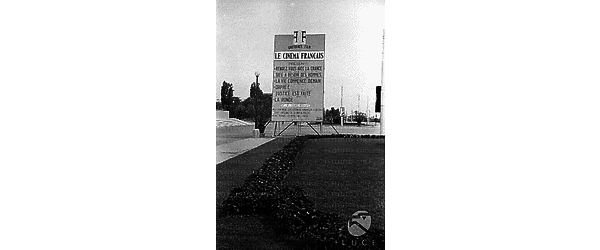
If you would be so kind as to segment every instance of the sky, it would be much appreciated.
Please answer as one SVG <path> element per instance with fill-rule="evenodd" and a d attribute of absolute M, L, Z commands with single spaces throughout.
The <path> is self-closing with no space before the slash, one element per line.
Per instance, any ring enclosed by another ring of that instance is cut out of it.
<path fill-rule="evenodd" d="M 248 97 L 251 83 L 255 81 L 255 71 L 260 72 L 259 83 L 263 92 L 271 92 L 273 76 L 273 47 L 274 35 L 291 34 L 296 30 L 306 30 L 307 34 L 326 34 L 326 52 L 324 86 L 325 90 L 324 105 L 326 109 L 340 106 L 341 89 L 343 85 L 343 105 L 348 111 L 360 109 L 364 113 L 369 105 L 370 114 L 374 116 L 375 87 L 381 85 L 381 74 L 384 26 L 384 0 L 344 0 L 322 1 L 309 0 L 301 1 L 271 0 L 254 1 L 218 0 L 216 16 L 216 49 L 217 67 L 215 83 L 215 98 L 220 99 L 220 88 L 223 81 L 233 83 L 234 95 L 244 99 Z"/>

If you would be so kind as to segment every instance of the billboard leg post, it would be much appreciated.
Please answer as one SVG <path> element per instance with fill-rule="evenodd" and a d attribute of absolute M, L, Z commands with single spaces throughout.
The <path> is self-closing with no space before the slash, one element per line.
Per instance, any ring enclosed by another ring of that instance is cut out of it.
<path fill-rule="evenodd" d="M 284 131 L 288 129 L 293 123 L 292 121 L 291 123 L 286 126 L 283 130 L 279 132 L 280 133 L 276 135 L 278 136 L 281 135 Z"/>
<path fill-rule="evenodd" d="M 320 127 L 320 134 L 323 134 L 323 123 L 321 120 Z"/>
<path fill-rule="evenodd" d="M 306 122 L 307 125 L 318 135 L 320 135 L 319 132 L 318 132 L 314 129 L 315 128 L 311 126 L 309 122 Z"/>
<path fill-rule="evenodd" d="M 331 122 L 330 124 L 331 126 L 336 133 L 337 134 L 339 135 L 340 134 L 335 128 Z"/>

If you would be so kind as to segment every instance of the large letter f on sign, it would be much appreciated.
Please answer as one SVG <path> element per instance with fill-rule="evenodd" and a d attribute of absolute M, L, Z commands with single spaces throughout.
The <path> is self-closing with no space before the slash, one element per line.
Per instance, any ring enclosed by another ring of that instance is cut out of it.
<path fill-rule="evenodd" d="M 293 34 L 294 40 L 294 44 L 305 44 L 306 42 L 306 31 L 302 30 L 304 31 L 301 31 L 301 42 L 298 42 L 298 31 L 294 31 L 294 36 Z"/>
<path fill-rule="evenodd" d="M 294 31 L 294 37 L 293 35 L 294 39 L 294 43 L 298 43 L 298 31 Z"/>

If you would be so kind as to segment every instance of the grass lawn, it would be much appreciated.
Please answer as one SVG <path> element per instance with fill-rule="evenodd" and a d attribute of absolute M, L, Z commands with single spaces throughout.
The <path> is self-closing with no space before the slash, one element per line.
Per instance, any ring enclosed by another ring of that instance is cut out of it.
<path fill-rule="evenodd" d="M 372 227 L 384 229 L 385 212 L 384 207 L 384 175 L 385 139 L 357 138 L 320 138 L 307 141 L 288 177 L 284 180 L 284 185 L 292 185 L 301 187 L 315 204 L 316 208 L 325 212 L 334 212 L 349 219 L 354 212 L 362 210 L 370 213 L 372 221 Z"/>
<path fill-rule="evenodd" d="M 271 229 L 261 224 L 258 218 L 250 216 L 220 216 L 217 214 L 216 229 L 217 233 L 216 238 L 218 249 L 284 249 L 288 247 L 288 243 L 275 241 L 273 238 L 274 234 Z M 261 167 L 267 158 L 290 142 L 292 138 L 277 138 L 245 153 L 221 163 L 216 166 L 216 191 L 217 213 L 222 203 L 227 197 L 232 189 L 243 184 L 245 179 L 255 170 Z"/>

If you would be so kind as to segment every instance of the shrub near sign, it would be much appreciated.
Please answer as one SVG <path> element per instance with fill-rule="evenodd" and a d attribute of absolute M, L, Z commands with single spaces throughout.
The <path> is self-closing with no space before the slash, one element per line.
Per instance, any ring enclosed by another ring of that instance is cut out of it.
<path fill-rule="evenodd" d="M 273 86 L 272 121 L 306 121 L 314 122 L 323 120 L 324 80 L 325 42 L 325 34 L 307 34 L 303 31 L 300 37 L 296 31 L 294 35 L 275 35 L 274 46 L 273 81 Z"/>

